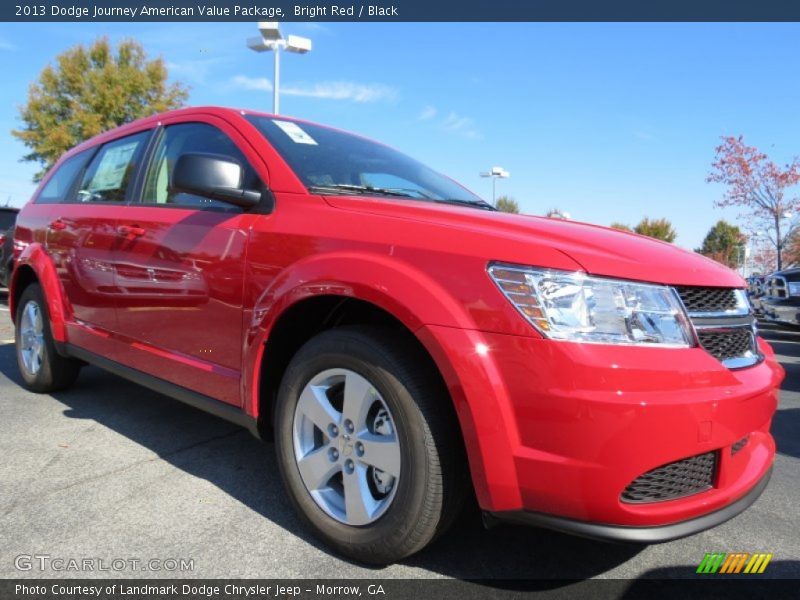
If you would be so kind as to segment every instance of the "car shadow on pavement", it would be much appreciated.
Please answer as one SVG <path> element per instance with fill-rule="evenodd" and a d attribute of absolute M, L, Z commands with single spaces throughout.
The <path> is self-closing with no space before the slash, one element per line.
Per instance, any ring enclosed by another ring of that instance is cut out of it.
<path fill-rule="evenodd" d="M 785 371 L 786 375 L 781 387 L 783 391 L 800 393 L 800 363 L 791 360 L 800 358 L 800 330 L 792 328 L 784 328 L 772 323 L 759 323 L 760 333 L 768 342 L 777 354 L 788 359 L 781 359 L 781 363 Z M 776 441 L 777 451 L 784 455 L 800 459 L 800 412 L 800 408 L 783 408 L 779 407 L 773 419 L 771 432 Z"/>
<path fill-rule="evenodd" d="M 762 573 L 758 575 L 749 575 L 745 573 L 731 574 L 727 577 L 722 573 L 713 573 L 697 574 L 697 568 L 703 558 L 703 553 L 697 557 L 697 563 L 685 565 L 674 565 L 667 567 L 661 567 L 644 572 L 632 582 L 628 591 L 636 591 L 636 581 L 645 581 L 649 579 L 671 579 L 676 581 L 716 578 L 716 586 L 722 581 L 731 581 L 738 577 L 740 583 L 745 580 L 763 582 L 767 579 L 797 579 L 800 575 L 800 560 L 778 560 L 777 557 L 771 559 Z M 709 548 L 708 552 L 742 552 L 746 550 L 737 548 L 733 550 L 728 548 Z M 770 548 L 760 548 L 746 551 L 754 552 L 770 552 Z M 767 594 L 767 587 L 759 596 L 764 598 L 769 597 L 775 597 Z M 731 596 L 709 595 L 714 598 Z M 796 582 L 791 584 L 796 587 Z M 642 598 L 637 595 L 632 597 Z"/>
<path fill-rule="evenodd" d="M 782 361 L 782 365 L 785 371 L 786 375 L 781 387 L 782 390 L 794 392 L 800 392 L 800 363 Z M 783 344 L 771 341 L 770 342 L 776 352 L 784 356 L 800 357 L 800 337 L 798 341 L 791 344 Z"/>
<path fill-rule="evenodd" d="M 323 552 L 330 552 L 306 530 L 294 513 L 284 493 L 278 472 L 273 445 L 257 441 L 246 430 L 93 367 L 83 368 L 75 387 L 52 395 L 66 406 L 64 417 L 94 421 L 124 436 L 190 475 L 207 480 L 235 499 Z M 482 525 L 480 514 L 473 502 L 449 532 L 420 553 L 407 559 L 402 563 L 451 577 L 473 579 L 551 579 L 556 586 L 559 578 L 575 580 L 596 576 L 630 559 L 642 550 L 641 546 L 603 543 L 533 528 L 500 526 L 487 531 Z M 0 372 L 20 385 L 13 344 L 0 345 Z M 208 456 L 210 444 L 217 444 L 210 460 Z M 375 569 L 375 575 L 380 577 L 380 569 Z"/>
<path fill-rule="evenodd" d="M 785 598 L 796 597 L 796 580 L 800 574 L 800 560 L 779 560 L 773 559 L 768 564 L 763 574 L 724 574 L 719 572 L 703 574 L 696 574 L 697 564 L 678 565 L 647 570 L 634 580 L 608 580 L 585 582 L 581 585 L 587 593 L 586 597 L 596 596 L 615 597 L 621 599 L 647 598 L 651 600 L 670 599 L 685 597 L 733 600 L 757 598 Z"/>
<path fill-rule="evenodd" d="M 778 410 L 773 418 L 771 432 L 776 442 L 777 452 L 795 458 L 800 458 L 800 408 L 787 408 Z"/>
<path fill-rule="evenodd" d="M 609 543 L 563 534 L 538 528 L 515 525 L 499 525 L 489 530 L 483 528 L 478 508 L 474 506 L 462 516 L 448 533 L 418 554 L 404 560 L 405 564 L 436 572 L 446 576 L 467 579 L 480 579 L 482 584 L 491 587 L 521 589 L 548 589 L 564 585 L 571 581 L 587 579 L 600 575 L 632 559 L 646 547 L 642 545 Z"/>

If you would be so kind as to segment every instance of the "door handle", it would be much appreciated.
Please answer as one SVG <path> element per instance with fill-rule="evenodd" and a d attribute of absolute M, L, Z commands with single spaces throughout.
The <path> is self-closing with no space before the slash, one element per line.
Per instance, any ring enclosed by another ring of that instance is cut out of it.
<path fill-rule="evenodd" d="M 144 228 L 136 226 L 121 225 L 117 229 L 118 234 L 122 236 L 132 236 L 139 237 L 145 235 L 146 232 Z"/>
<path fill-rule="evenodd" d="M 53 230 L 60 231 L 66 229 L 67 225 L 65 222 L 60 219 L 56 219 L 49 224 L 49 228 Z"/>

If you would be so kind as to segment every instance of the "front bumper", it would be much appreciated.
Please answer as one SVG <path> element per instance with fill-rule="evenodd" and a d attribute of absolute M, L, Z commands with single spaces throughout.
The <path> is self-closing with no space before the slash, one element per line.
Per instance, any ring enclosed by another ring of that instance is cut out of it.
<path fill-rule="evenodd" d="M 755 502 L 767 486 L 772 473 L 771 468 L 754 487 L 743 497 L 719 510 L 689 520 L 658 526 L 625 526 L 581 521 L 550 515 L 521 511 L 485 513 L 486 526 L 492 526 L 496 522 L 507 522 L 535 526 L 589 538 L 610 541 L 648 544 L 666 542 L 688 536 L 717 526 L 740 514 Z"/>
<path fill-rule="evenodd" d="M 770 298 L 762 299 L 761 305 L 763 317 L 770 321 L 791 325 L 800 326 L 800 298 L 795 296 L 787 299 L 782 299 Z"/>
<path fill-rule="evenodd" d="M 595 535 L 582 526 L 583 534 L 609 537 L 610 528 L 654 529 L 650 537 L 680 535 L 700 529 L 734 516 L 732 506 L 743 508 L 758 495 L 771 467 L 776 447 L 769 431 L 783 373 L 767 343 L 759 341 L 765 360 L 754 367 L 731 371 L 701 348 L 667 349 L 567 343 L 541 339 L 431 326 L 418 332 L 442 370 L 457 409 L 479 503 L 486 512 L 525 516 L 522 520 L 575 531 L 568 523 L 596 524 Z M 664 464 L 715 451 L 718 457 L 712 489 L 675 499 L 657 502 L 623 503 L 621 493 L 634 479 Z M 734 453 L 731 446 L 746 436 L 746 446 Z"/>

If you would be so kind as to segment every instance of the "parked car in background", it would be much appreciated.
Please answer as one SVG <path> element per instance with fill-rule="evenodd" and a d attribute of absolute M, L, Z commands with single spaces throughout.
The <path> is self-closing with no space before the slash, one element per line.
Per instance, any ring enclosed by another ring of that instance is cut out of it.
<path fill-rule="evenodd" d="M 597 538 L 650 543 L 678 538 L 718 525 L 746 509 L 767 486 L 776 450 L 770 427 L 784 373 L 768 344 L 758 336 L 742 278 L 717 262 L 648 237 L 571 221 L 502 213 L 450 179 L 383 144 L 325 126 L 269 114 L 221 108 L 190 108 L 144 119 L 103 134 L 68 152 L 48 173 L 18 219 L 15 236 L 18 247 L 9 305 L 15 320 L 17 359 L 23 383 L 32 391 L 48 393 L 74 384 L 82 364 L 91 363 L 274 438 L 278 467 L 289 498 L 304 523 L 332 548 L 361 561 L 387 564 L 419 551 L 454 522 L 465 499 L 476 498 L 488 521 L 526 523 Z"/>
<path fill-rule="evenodd" d="M 766 279 L 765 294 L 760 300 L 764 316 L 767 320 L 786 325 L 800 326 L 800 268 L 793 268 L 773 273 Z"/>
<path fill-rule="evenodd" d="M 766 293 L 766 288 L 767 276 L 752 276 L 747 278 L 747 292 L 750 303 L 753 309 L 754 314 L 759 317 L 763 315 L 763 308 L 760 302 Z"/>
<path fill-rule="evenodd" d="M 14 237 L 13 234 L 18 212 L 18 208 L 8 207 L 0 207 L 0 287 L 8 287 L 10 280 L 10 276 L 13 269 L 14 251 L 13 241 Z"/>

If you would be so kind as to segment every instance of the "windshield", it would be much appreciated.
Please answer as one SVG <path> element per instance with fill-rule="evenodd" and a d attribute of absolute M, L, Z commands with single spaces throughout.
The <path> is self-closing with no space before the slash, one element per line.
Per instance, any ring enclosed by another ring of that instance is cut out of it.
<path fill-rule="evenodd" d="M 363 194 L 410 198 L 422 200 L 470 205 L 491 210 L 491 206 L 455 182 L 405 155 L 384 145 L 350 134 L 325 127 L 306 123 L 299 123 L 266 116 L 248 115 L 247 119 L 253 123 L 279 153 L 311 192 L 322 194 Z"/>

